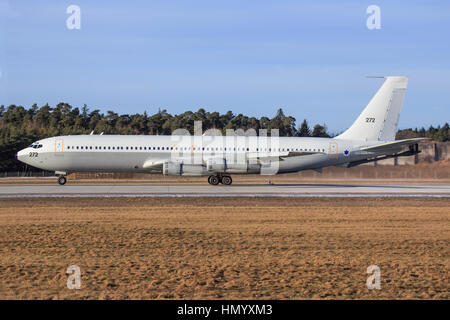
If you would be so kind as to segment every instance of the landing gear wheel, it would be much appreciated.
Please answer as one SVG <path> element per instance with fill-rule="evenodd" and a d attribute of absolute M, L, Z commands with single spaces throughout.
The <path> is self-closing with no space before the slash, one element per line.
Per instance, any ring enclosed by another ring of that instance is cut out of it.
<path fill-rule="evenodd" d="M 231 185 L 232 183 L 232 178 L 229 176 L 223 176 L 221 180 L 222 184 L 227 185 Z"/>
<path fill-rule="evenodd" d="M 64 176 L 60 176 L 58 179 L 58 183 L 61 185 L 64 185 L 66 182 L 67 181 L 65 177 Z"/>
<path fill-rule="evenodd" d="M 215 176 L 211 175 L 210 177 L 209 175 L 208 182 L 209 184 L 214 185 L 218 185 L 220 181 L 218 176 Z"/>

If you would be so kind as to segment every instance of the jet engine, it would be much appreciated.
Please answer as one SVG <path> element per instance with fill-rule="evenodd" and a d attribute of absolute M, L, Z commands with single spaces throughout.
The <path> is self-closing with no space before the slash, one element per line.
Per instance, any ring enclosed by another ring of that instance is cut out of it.
<path fill-rule="evenodd" d="M 163 173 L 164 175 L 173 176 L 200 176 L 207 175 L 210 173 L 208 173 L 203 165 L 195 165 L 178 163 L 170 162 L 164 162 L 163 165 Z"/>
<path fill-rule="evenodd" d="M 211 159 L 207 159 L 206 164 L 207 171 L 216 172 L 225 172 L 227 165 L 226 160 L 222 158 L 209 158 Z"/>
<path fill-rule="evenodd" d="M 260 165 L 258 164 L 249 163 L 248 161 L 243 162 L 235 161 L 232 159 L 215 158 L 211 158 L 206 161 L 206 170 L 210 172 L 229 173 L 258 173 L 260 169 Z"/>

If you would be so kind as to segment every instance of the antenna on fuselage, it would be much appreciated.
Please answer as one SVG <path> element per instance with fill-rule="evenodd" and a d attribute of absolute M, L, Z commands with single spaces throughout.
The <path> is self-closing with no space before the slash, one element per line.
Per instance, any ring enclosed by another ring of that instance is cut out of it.
<path fill-rule="evenodd" d="M 101 132 L 100 135 L 103 135 L 103 132 Z"/>
<path fill-rule="evenodd" d="M 94 134 L 94 130 L 92 131 L 91 131 L 90 135 L 93 135 Z"/>

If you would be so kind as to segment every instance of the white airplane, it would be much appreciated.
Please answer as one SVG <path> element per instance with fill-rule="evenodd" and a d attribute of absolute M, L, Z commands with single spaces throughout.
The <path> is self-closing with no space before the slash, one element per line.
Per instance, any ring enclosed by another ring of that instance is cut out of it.
<path fill-rule="evenodd" d="M 160 173 L 171 176 L 208 176 L 208 182 L 212 185 L 231 185 L 232 181 L 230 174 L 272 174 L 294 172 L 311 169 L 318 171 L 327 166 L 337 166 L 352 167 L 363 163 L 400 156 L 408 156 L 419 153 L 418 142 L 427 138 L 417 138 L 394 141 L 399 117 L 408 81 L 406 76 L 386 76 L 384 83 L 353 124 L 343 133 L 333 138 L 259 136 L 237 135 L 218 136 L 212 135 L 168 135 L 164 136 L 130 135 L 82 135 L 52 137 L 37 141 L 17 153 L 17 159 L 33 167 L 56 172 L 60 186 L 66 183 L 65 175 L 76 172 L 125 172 Z M 410 148 L 406 151 L 401 151 L 406 147 Z"/>

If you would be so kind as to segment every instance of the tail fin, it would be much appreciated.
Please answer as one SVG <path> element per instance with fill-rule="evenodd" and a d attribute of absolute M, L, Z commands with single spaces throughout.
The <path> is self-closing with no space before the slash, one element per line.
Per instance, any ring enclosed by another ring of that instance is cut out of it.
<path fill-rule="evenodd" d="M 395 139 L 395 135 L 397 130 L 397 126 L 403 101 L 408 81 L 408 77 L 404 76 L 385 76 L 385 81 L 381 87 L 354 123 L 344 132 L 335 138 L 339 139 L 360 140 L 371 141 L 391 141 Z"/>

